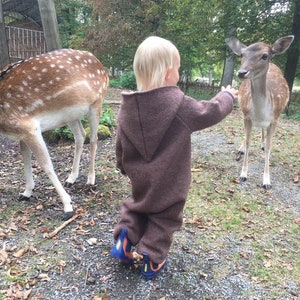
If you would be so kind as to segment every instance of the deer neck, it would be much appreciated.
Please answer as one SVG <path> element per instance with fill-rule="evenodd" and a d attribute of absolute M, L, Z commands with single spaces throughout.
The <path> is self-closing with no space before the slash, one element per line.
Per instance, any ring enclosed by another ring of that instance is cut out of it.
<path fill-rule="evenodd" d="M 251 95 L 252 99 L 251 108 L 251 112 L 253 124 L 254 126 L 265 127 L 269 126 L 271 119 L 272 112 L 271 114 L 271 112 L 272 108 L 270 104 L 269 97 L 266 85 L 266 75 L 257 78 L 251 79 Z"/>
<path fill-rule="evenodd" d="M 266 74 L 257 78 L 251 79 L 251 92 L 253 104 L 254 106 L 259 107 L 262 105 L 264 105 L 268 102 L 267 99 L 268 98 L 266 84 Z"/>

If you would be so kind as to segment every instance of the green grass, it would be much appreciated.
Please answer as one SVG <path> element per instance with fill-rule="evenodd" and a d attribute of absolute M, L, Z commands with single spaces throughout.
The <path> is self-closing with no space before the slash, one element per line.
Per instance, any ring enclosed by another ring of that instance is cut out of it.
<path fill-rule="evenodd" d="M 224 278 L 235 270 L 242 271 L 250 280 L 259 284 L 267 289 L 271 289 L 275 299 L 281 298 L 283 288 L 287 282 L 300 282 L 300 259 L 299 255 L 300 243 L 300 226 L 293 221 L 299 217 L 294 210 L 285 207 L 285 203 L 277 200 L 276 195 L 272 191 L 265 191 L 259 186 L 255 185 L 253 177 L 248 178 L 249 186 L 244 188 L 236 182 L 236 165 L 239 165 L 239 171 L 242 162 L 235 162 L 232 157 L 227 157 L 213 153 L 199 158 L 193 165 L 192 182 L 187 203 L 185 209 L 186 224 L 197 224 L 203 231 L 203 235 L 197 241 L 204 251 L 213 251 L 222 253 L 223 259 L 227 259 L 226 265 L 232 265 L 229 269 L 222 264 L 214 269 L 216 278 Z M 300 135 L 294 127 L 295 121 L 288 123 L 281 121 L 274 138 L 271 159 L 271 166 L 284 166 L 287 172 L 281 175 L 291 182 L 294 175 L 299 175 L 300 165 L 299 157 Z M 242 121 L 236 113 L 231 115 L 219 125 L 214 130 L 224 133 L 230 141 L 238 147 L 243 137 Z M 258 136 L 252 140 L 251 153 L 255 153 L 257 159 L 264 160 L 260 149 L 259 131 L 255 131 L 253 137 Z M 238 245 L 233 249 L 228 240 L 229 236 L 231 243 Z M 263 169 L 263 162 L 261 166 L 261 173 Z"/>
<path fill-rule="evenodd" d="M 209 276 L 219 282 L 235 274 L 241 274 L 256 286 L 263 288 L 269 292 L 270 297 L 265 299 L 285 299 L 287 284 L 291 282 L 300 283 L 300 225 L 295 223 L 295 219 L 299 217 L 292 208 L 284 203 L 291 199 L 279 200 L 273 191 L 264 192 L 256 182 L 260 182 L 261 178 L 249 177 L 246 187 L 235 182 L 242 162 L 236 162 L 230 150 L 216 149 L 194 158 L 192 169 L 192 182 L 184 213 L 184 230 L 194 232 L 196 247 L 190 250 L 200 254 L 196 265 L 186 266 L 198 279 L 199 265 L 208 260 L 211 253 L 216 255 L 220 261 L 217 265 L 212 263 Z M 63 261 L 71 259 L 67 250 L 67 242 L 79 246 L 82 241 L 100 231 L 99 227 L 92 225 L 92 220 L 107 222 L 104 216 L 108 215 L 112 229 L 118 215 L 116 211 L 123 198 L 130 194 L 130 182 L 115 170 L 114 154 L 108 150 L 105 145 L 97 161 L 97 174 L 98 178 L 96 194 L 83 189 L 80 182 L 72 188 L 72 194 L 78 196 L 78 206 L 86 210 L 81 217 L 64 229 L 57 238 L 47 239 L 43 237 L 43 232 L 50 232 L 61 224 L 60 215 L 61 203 L 55 192 L 45 195 L 45 199 L 29 202 L 18 202 L 14 199 L 21 184 L 19 178 L 4 177 L 1 193 L 9 194 L 13 201 L 0 207 L 0 234 L 4 234 L 2 241 L 10 241 L 9 245 L 18 247 L 8 252 L 10 259 L 0 265 L 0 300 L 5 298 L 6 290 L 11 286 L 23 285 L 25 280 L 27 286 L 30 282 L 29 276 L 24 279 L 24 269 L 28 274 L 45 273 L 50 269 L 58 271 Z M 294 175 L 299 175 L 300 165 L 299 157 L 300 139 L 298 121 L 282 120 L 279 124 L 274 139 L 271 158 L 271 168 L 282 165 L 284 172 L 281 177 L 290 182 Z M 243 138 L 242 120 L 236 111 L 212 129 L 217 133 L 224 134 L 232 149 L 237 149 Z M 252 160 L 263 160 L 260 150 L 259 131 L 254 129 L 251 147 Z M 28 249 L 24 256 L 18 259 L 13 257 L 13 253 L 22 247 Z M 14 172 L 22 178 L 22 164 L 14 163 L 12 168 L 19 169 Z M 85 276 L 82 266 L 78 266 L 79 274 L 73 275 L 81 278 Z M 90 230 L 87 236 L 81 235 L 81 228 Z M 251 290 L 246 290 L 245 299 L 251 298 Z M 35 188 L 42 189 L 47 185 L 44 181 Z M 69 150 L 57 148 L 56 155 Z M 14 278 L 9 277 L 8 269 L 13 270 Z M 182 246 L 189 235 L 187 235 L 182 237 Z M 40 210 L 38 207 L 41 202 L 44 208 Z M 205 147 L 205 143 L 200 143 L 199 147 Z M 14 222 L 17 229 L 9 225 Z M 283 184 L 282 189 L 288 188 Z M 36 247 L 36 252 L 31 247 Z"/>

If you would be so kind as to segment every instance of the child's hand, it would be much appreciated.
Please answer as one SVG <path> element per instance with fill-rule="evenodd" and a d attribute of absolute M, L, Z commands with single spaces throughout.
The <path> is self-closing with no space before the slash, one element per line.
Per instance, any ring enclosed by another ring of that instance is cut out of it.
<path fill-rule="evenodd" d="M 229 85 L 225 88 L 226 87 L 222 86 L 221 91 L 226 91 L 230 93 L 231 93 L 232 96 L 236 99 L 238 96 L 238 90 L 237 90 Z"/>

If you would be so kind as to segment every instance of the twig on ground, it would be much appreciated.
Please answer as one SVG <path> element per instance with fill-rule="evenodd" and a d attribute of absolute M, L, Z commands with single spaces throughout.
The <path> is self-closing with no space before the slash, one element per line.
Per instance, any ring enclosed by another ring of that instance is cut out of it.
<path fill-rule="evenodd" d="M 90 267 L 89 265 L 86 272 L 85 281 L 85 285 L 87 285 L 88 278 L 89 276 L 89 271 Z"/>
<path fill-rule="evenodd" d="M 61 230 L 74 220 L 80 215 L 76 214 L 74 215 L 69 219 L 67 220 L 58 227 L 53 231 L 46 236 L 47 238 L 51 238 L 53 237 Z"/>

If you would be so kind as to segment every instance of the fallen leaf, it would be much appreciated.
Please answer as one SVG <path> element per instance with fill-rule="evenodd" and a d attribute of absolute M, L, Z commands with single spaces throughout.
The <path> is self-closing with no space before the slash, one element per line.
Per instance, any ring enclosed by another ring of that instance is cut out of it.
<path fill-rule="evenodd" d="M 14 257 L 19 258 L 23 256 L 25 254 L 26 250 L 25 248 L 21 248 L 21 249 L 14 253 L 13 255 Z"/>
<path fill-rule="evenodd" d="M 8 258 L 8 253 L 4 250 L 0 249 L 0 259 L 1 263 L 4 263 Z"/>
<path fill-rule="evenodd" d="M 42 204 L 38 204 L 36 207 L 37 210 L 43 210 L 43 205 Z"/>
<path fill-rule="evenodd" d="M 97 244 L 97 238 L 91 238 L 87 240 L 87 243 L 91 246 Z"/>
<path fill-rule="evenodd" d="M 299 183 L 299 176 L 298 175 L 294 175 L 293 180 L 294 183 Z"/>
<path fill-rule="evenodd" d="M 142 261 L 143 260 L 143 256 L 138 253 L 135 251 L 132 252 L 132 253 L 135 260 L 138 261 Z"/>
<path fill-rule="evenodd" d="M 264 267 L 269 268 L 273 265 L 272 264 L 271 261 L 267 261 L 263 263 Z"/>
<path fill-rule="evenodd" d="M 42 273 L 38 275 L 38 279 L 40 279 L 42 281 L 50 281 L 51 280 L 49 276 L 45 273 Z"/>
<path fill-rule="evenodd" d="M 46 227 L 42 227 L 41 229 L 40 227 L 40 230 L 42 233 L 46 233 L 50 232 L 50 228 Z"/>
<path fill-rule="evenodd" d="M 244 252 L 240 253 L 240 256 L 245 259 L 249 259 L 249 255 L 246 253 L 242 253 Z"/>
<path fill-rule="evenodd" d="M 32 289 L 27 290 L 23 290 L 21 286 L 17 285 L 12 285 L 6 292 L 6 297 L 8 297 L 10 299 L 28 299 L 32 291 Z"/>
<path fill-rule="evenodd" d="M 250 212 L 250 209 L 248 207 L 244 206 L 243 205 L 242 210 L 248 213 Z"/>
<path fill-rule="evenodd" d="M 3 238 L 7 236 L 7 235 L 4 231 L 0 231 L 0 237 Z"/>
<path fill-rule="evenodd" d="M 15 223 L 11 223 L 9 226 L 8 230 L 11 231 L 18 231 L 18 228 Z"/>
<path fill-rule="evenodd" d="M 208 276 L 209 275 L 203 272 L 199 272 L 199 278 L 202 279 L 206 279 Z"/>
<path fill-rule="evenodd" d="M 103 295 L 99 297 L 97 296 L 93 296 L 92 300 L 104 300 L 108 299 L 108 297 L 107 293 L 103 293 L 105 294 L 101 294 Z"/>

